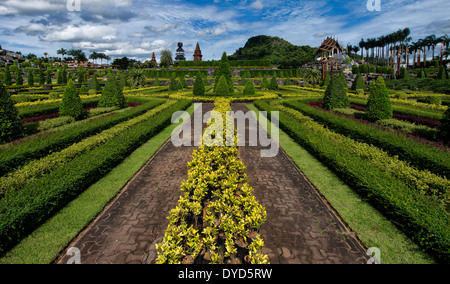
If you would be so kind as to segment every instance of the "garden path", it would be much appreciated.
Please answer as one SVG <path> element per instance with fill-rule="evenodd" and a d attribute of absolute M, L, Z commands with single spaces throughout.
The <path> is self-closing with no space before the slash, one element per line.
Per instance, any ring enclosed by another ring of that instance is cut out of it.
<path fill-rule="evenodd" d="M 267 221 L 261 228 L 261 233 L 266 245 L 263 252 L 269 255 L 271 264 L 293 263 L 297 264 L 342 263 L 366 263 L 368 258 L 363 248 L 322 198 L 282 150 L 275 158 L 260 158 L 261 147 L 240 147 L 240 157 L 246 166 L 251 186 L 255 189 L 254 193 L 260 203 L 267 208 L 268 216 Z M 139 264 L 143 263 L 154 264 L 157 256 L 155 244 L 161 242 L 168 224 L 169 211 L 175 207 L 181 194 L 180 185 L 187 177 L 188 170 L 187 166 L 195 147 L 175 147 L 169 140 L 124 189 L 121 193 L 88 228 L 83 231 L 67 248 L 75 247 L 80 250 L 81 264 Z M 233 110 L 249 111 L 245 104 L 232 104 Z M 65 250 L 56 263 L 67 263 L 71 256 L 67 256 Z M 203 112 L 213 109 L 213 104 L 203 104 Z"/>

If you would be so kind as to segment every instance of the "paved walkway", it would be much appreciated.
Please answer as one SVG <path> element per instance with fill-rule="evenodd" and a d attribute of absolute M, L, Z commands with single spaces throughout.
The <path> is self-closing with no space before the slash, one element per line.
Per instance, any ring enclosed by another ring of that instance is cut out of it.
<path fill-rule="evenodd" d="M 367 263 L 365 251 L 352 236 L 282 150 L 276 158 L 260 158 L 260 147 L 240 147 L 240 157 L 248 168 L 247 173 L 258 200 L 267 209 L 268 219 L 261 229 L 261 233 L 266 245 L 265 251 L 273 264 L 294 263 Z M 161 242 L 168 224 L 169 211 L 175 207 L 181 194 L 180 183 L 187 178 L 187 164 L 191 159 L 192 152 L 196 147 L 175 147 L 168 141 L 162 148 L 136 176 L 115 200 L 69 247 L 79 248 L 81 252 L 81 263 L 86 264 L 130 264 L 155 263 L 156 255 L 155 244 Z M 244 104 L 234 104 L 232 109 L 248 111 Z M 70 257 L 63 254 L 57 263 L 66 263 Z M 213 104 L 203 104 L 204 112 L 212 110 Z"/>

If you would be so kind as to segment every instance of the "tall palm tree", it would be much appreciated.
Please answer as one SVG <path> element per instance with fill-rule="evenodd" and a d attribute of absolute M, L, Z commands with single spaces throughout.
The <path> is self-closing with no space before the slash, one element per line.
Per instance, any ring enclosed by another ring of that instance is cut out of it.
<path fill-rule="evenodd" d="M 443 65 L 443 53 L 444 49 L 447 50 L 448 50 L 448 46 L 450 45 L 450 39 L 448 35 L 446 33 L 445 35 L 441 37 L 438 39 L 440 44 L 441 44 L 440 55 L 440 66 L 442 69 Z"/>
<path fill-rule="evenodd" d="M 61 59 L 63 62 L 63 57 L 68 53 L 66 49 L 62 48 L 56 52 L 58 53 L 56 54 L 61 55 Z"/>

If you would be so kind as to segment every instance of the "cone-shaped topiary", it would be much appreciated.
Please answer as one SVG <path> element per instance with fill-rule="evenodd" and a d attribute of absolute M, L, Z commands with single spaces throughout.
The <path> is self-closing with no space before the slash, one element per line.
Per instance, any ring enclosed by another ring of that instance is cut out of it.
<path fill-rule="evenodd" d="M 101 86 L 97 78 L 97 74 L 94 74 L 89 82 L 89 90 L 96 90 L 97 93 L 99 93 L 103 90 L 101 90 Z M 59 80 L 59 74 L 58 76 L 58 82 Z"/>
<path fill-rule="evenodd" d="M 263 78 L 260 86 L 261 90 L 265 90 L 269 88 L 269 83 L 265 75 Z"/>
<path fill-rule="evenodd" d="M 440 67 L 437 77 L 437 79 L 449 79 L 448 71 L 447 70 L 446 65 L 444 65 L 441 69 Z"/>
<path fill-rule="evenodd" d="M 69 116 L 78 119 L 82 118 L 84 113 L 83 106 L 82 102 L 75 84 L 71 79 L 69 81 L 64 91 L 62 100 L 60 108 L 60 116 Z"/>
<path fill-rule="evenodd" d="M 408 70 L 406 68 L 402 67 L 400 71 L 399 79 L 409 80 L 410 78 Z"/>
<path fill-rule="evenodd" d="M 328 86 L 330 84 L 331 80 L 330 74 L 331 73 L 327 72 L 326 71 L 324 79 L 321 83 L 320 86 Z"/>
<path fill-rule="evenodd" d="M 244 88 L 243 94 L 245 95 L 243 96 L 251 96 L 255 94 L 255 89 L 254 84 L 252 80 L 249 80 L 246 84 Z"/>
<path fill-rule="evenodd" d="M 49 85 L 53 84 L 52 83 L 52 75 L 50 70 L 47 70 L 46 80 L 46 84 Z"/>
<path fill-rule="evenodd" d="M 445 113 L 443 118 L 440 123 L 439 130 L 439 136 L 442 141 L 447 144 L 450 144 L 450 107 Z"/>
<path fill-rule="evenodd" d="M 215 81 L 214 89 L 216 89 L 220 80 L 221 77 L 224 76 L 227 82 L 228 87 L 229 91 L 230 94 L 234 93 L 234 85 L 232 79 L 232 73 L 231 69 L 226 52 L 224 52 L 220 61 L 218 70 L 215 72 L 215 76 L 216 80 Z"/>
<path fill-rule="evenodd" d="M 293 84 L 292 83 L 289 77 L 287 77 L 284 84 L 285 86 L 289 86 Z"/>
<path fill-rule="evenodd" d="M 271 81 L 269 85 L 269 90 L 279 90 L 279 87 L 276 77 L 272 77 Z"/>
<path fill-rule="evenodd" d="M 325 95 L 323 101 L 323 107 L 328 110 L 332 110 L 336 108 L 345 108 L 350 106 L 347 94 L 346 89 L 342 84 L 342 81 L 339 75 L 336 75 L 331 78 L 331 81 L 326 90 Z"/>
<path fill-rule="evenodd" d="M 34 85 L 34 80 L 33 71 L 29 71 L 28 73 L 28 77 L 27 80 L 28 86 L 33 87 Z"/>
<path fill-rule="evenodd" d="M 169 91 L 177 91 L 178 89 L 177 82 L 175 78 L 175 77 L 172 76 L 170 79 Z"/>
<path fill-rule="evenodd" d="M 23 79 L 22 72 L 19 68 L 18 71 L 15 73 L 17 74 L 16 77 L 16 85 L 19 86 L 23 85 L 24 81 Z"/>
<path fill-rule="evenodd" d="M 201 76 L 197 76 L 194 83 L 194 87 L 193 92 L 194 96 L 204 96 L 205 94 L 205 88 L 203 80 Z"/>
<path fill-rule="evenodd" d="M 345 72 L 341 72 L 339 75 L 339 79 L 341 80 L 341 83 L 343 87 L 347 92 L 348 89 L 348 85 L 346 77 L 344 73 Z"/>
<path fill-rule="evenodd" d="M 363 89 L 363 90 L 366 89 L 366 85 L 364 80 L 360 73 L 358 72 L 356 77 L 353 83 L 351 88 L 352 90 Z"/>
<path fill-rule="evenodd" d="M 224 97 L 229 96 L 229 88 L 226 77 L 225 76 L 221 76 L 218 83 L 216 88 L 215 89 L 215 95 L 218 96 Z"/>
<path fill-rule="evenodd" d="M 5 73 L 4 82 L 6 86 L 8 86 L 12 85 L 12 80 L 11 73 L 8 66 L 6 67 L 5 68 Z"/>
<path fill-rule="evenodd" d="M 123 92 L 115 78 L 112 74 L 108 74 L 106 84 L 103 90 L 102 95 L 99 102 L 99 107 L 115 107 L 122 108 L 126 107 L 126 101 Z"/>
<path fill-rule="evenodd" d="M 3 84 L 0 84 L 0 143 L 10 142 L 15 138 L 21 133 L 23 129 L 22 124 L 18 116 L 18 112 L 14 105 L 14 103 L 11 98 Z"/>
<path fill-rule="evenodd" d="M 388 90 L 382 77 L 378 77 L 377 81 L 372 83 L 370 86 L 370 92 L 369 99 L 367 105 L 366 115 L 370 120 L 374 120 L 389 119 L 393 117 L 393 112 Z"/>

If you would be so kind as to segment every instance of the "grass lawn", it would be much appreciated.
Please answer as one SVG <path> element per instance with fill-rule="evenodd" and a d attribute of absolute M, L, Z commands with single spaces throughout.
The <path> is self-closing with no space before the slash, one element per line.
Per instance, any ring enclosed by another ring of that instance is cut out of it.
<path fill-rule="evenodd" d="M 411 264 L 434 263 L 433 259 L 425 253 L 410 239 L 393 224 L 367 202 L 364 200 L 348 186 L 343 182 L 331 171 L 306 150 L 295 142 L 284 132 L 280 128 L 280 139 L 279 143 L 282 148 L 295 163 L 308 179 L 326 199 L 351 230 L 355 232 L 360 241 L 368 248 L 375 247 L 379 248 L 381 252 L 381 263 L 386 264 Z M 253 105 L 248 105 L 249 109 L 258 113 L 258 109 Z M 268 124 L 268 128 L 273 127 L 273 124 Z"/>
<path fill-rule="evenodd" d="M 180 125 L 172 124 L 157 135 L 152 138 L 129 156 L 117 167 L 102 179 L 93 185 L 80 195 L 66 207 L 37 229 L 3 257 L 0 259 L 0 263 L 41 264 L 45 264 L 52 263 L 66 247 L 77 235 L 81 231 L 93 221 L 104 208 L 121 190 L 132 178 L 164 144 L 170 137 L 174 129 Z M 187 111 L 192 114 L 195 106 L 191 106 Z"/>

